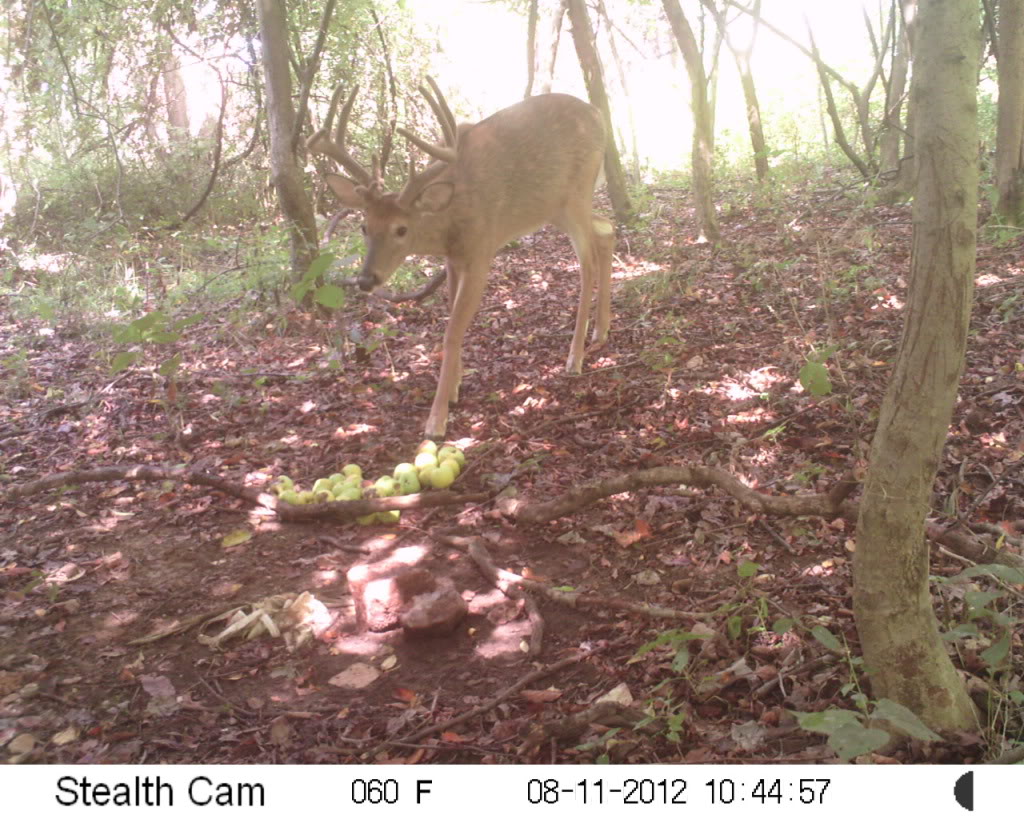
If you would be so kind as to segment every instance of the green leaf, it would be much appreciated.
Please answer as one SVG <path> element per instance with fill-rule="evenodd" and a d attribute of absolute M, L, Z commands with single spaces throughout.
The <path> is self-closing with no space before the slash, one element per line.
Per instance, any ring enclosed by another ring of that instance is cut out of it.
<path fill-rule="evenodd" d="M 975 637 L 979 635 L 979 630 L 975 624 L 967 623 L 957 625 L 942 635 L 945 640 L 951 642 L 968 637 Z"/>
<path fill-rule="evenodd" d="M 737 639 L 740 635 L 742 631 L 742 619 L 739 615 L 735 615 L 728 618 L 726 622 L 727 626 L 727 633 L 731 639 Z"/>
<path fill-rule="evenodd" d="M 302 302 L 307 294 L 312 288 L 312 284 L 303 280 L 292 286 L 290 290 L 290 297 L 296 302 Z"/>
<path fill-rule="evenodd" d="M 822 396 L 830 394 L 832 390 L 827 368 L 821 363 L 814 361 L 808 361 L 799 372 L 799 380 L 803 388 L 815 396 Z"/>
<path fill-rule="evenodd" d="M 781 635 L 791 631 L 795 624 L 795 620 L 792 618 L 785 617 L 777 620 L 772 624 L 771 630 L 775 633 Z"/>
<path fill-rule="evenodd" d="M 111 365 L 111 372 L 115 374 L 124 370 L 133 364 L 139 357 L 139 352 L 123 352 L 116 354 Z"/>
<path fill-rule="evenodd" d="M 142 332 L 150 329 L 156 326 L 158 322 L 163 322 L 166 318 L 162 311 L 156 310 L 131 322 L 131 326 Z"/>
<path fill-rule="evenodd" d="M 858 724 L 844 726 L 828 736 L 828 745 L 833 748 L 843 761 L 847 761 L 856 757 L 876 750 L 886 745 L 890 739 L 888 732 L 875 728 L 866 728 Z"/>
<path fill-rule="evenodd" d="M 990 668 L 1000 666 L 1008 654 L 1010 646 L 1010 632 L 1006 631 L 998 641 L 981 653 L 981 658 Z"/>
<path fill-rule="evenodd" d="M 899 730 L 916 739 L 924 741 L 940 741 L 941 737 L 929 729 L 914 713 L 904 706 L 889 699 L 881 699 L 876 704 L 872 716 L 886 720 Z"/>
<path fill-rule="evenodd" d="M 168 329 L 172 331 L 179 331 L 193 325 L 199 323 L 205 319 L 205 314 L 196 314 L 176 321 L 169 325 Z"/>
<path fill-rule="evenodd" d="M 142 342 L 142 332 L 130 324 L 113 329 L 112 337 L 116 344 L 132 344 Z"/>
<path fill-rule="evenodd" d="M 860 718 L 858 714 L 849 710 L 832 708 L 821 712 L 791 712 L 796 718 L 801 729 L 812 732 L 830 735 L 844 727 L 853 725 L 860 726 Z"/>
<path fill-rule="evenodd" d="M 760 565 L 755 562 L 749 561 L 742 561 L 737 567 L 737 573 L 740 578 L 749 578 L 755 575 L 760 568 Z"/>
<path fill-rule="evenodd" d="M 224 536 L 221 541 L 222 548 L 230 548 L 239 545 L 248 541 L 252 538 L 253 534 L 249 529 L 239 529 L 231 532 Z"/>
<path fill-rule="evenodd" d="M 179 368 L 181 361 L 181 354 L 179 352 L 161 364 L 158 369 L 158 373 L 165 377 L 169 377 L 175 374 Z"/>
<path fill-rule="evenodd" d="M 345 291 L 336 285 L 330 284 L 326 284 L 317 289 L 314 295 L 314 301 L 328 308 L 335 309 L 342 307 L 345 302 Z"/>
<path fill-rule="evenodd" d="M 982 591 L 969 591 L 964 594 L 965 601 L 971 609 L 984 609 L 992 602 L 1003 596 L 1002 592 Z"/>
<path fill-rule="evenodd" d="M 837 653 L 843 653 L 843 648 L 840 642 L 829 630 L 824 627 L 819 625 L 812 628 L 811 633 L 820 643 L 830 650 Z"/>
<path fill-rule="evenodd" d="M 993 576 L 1013 584 L 1024 584 L 1024 572 L 1018 569 L 998 564 L 982 564 L 967 569 L 950 578 L 946 582 L 953 583 L 959 580 L 985 575 Z"/>
<path fill-rule="evenodd" d="M 180 338 L 180 333 L 163 331 L 157 331 L 147 335 L 147 341 L 158 344 L 167 344 L 175 342 Z"/>
<path fill-rule="evenodd" d="M 690 659 L 690 652 L 687 645 L 682 646 L 673 659 L 671 666 L 672 671 L 678 673 L 683 671 L 688 666 Z"/>
<path fill-rule="evenodd" d="M 330 266 L 335 260 L 335 254 L 328 252 L 320 255 L 311 263 L 309 268 L 303 277 L 303 281 L 309 282 L 314 280 L 321 276 Z"/>

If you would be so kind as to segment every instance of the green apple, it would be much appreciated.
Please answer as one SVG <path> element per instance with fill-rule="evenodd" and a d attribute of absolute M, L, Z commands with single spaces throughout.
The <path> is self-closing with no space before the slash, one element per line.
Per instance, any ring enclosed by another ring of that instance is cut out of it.
<path fill-rule="evenodd" d="M 416 469 L 421 469 L 425 466 L 436 466 L 438 463 L 436 453 L 426 452 L 421 452 L 416 455 L 414 463 Z"/>
<path fill-rule="evenodd" d="M 320 478 L 315 481 L 312 487 L 312 491 L 316 494 L 322 492 L 331 493 L 333 485 L 330 479 L 324 478 Z"/>
<path fill-rule="evenodd" d="M 432 454 L 436 454 L 438 449 L 437 445 L 433 440 L 425 439 L 419 445 L 417 449 L 417 455 L 426 452 Z"/>
<path fill-rule="evenodd" d="M 390 510 L 377 513 L 377 519 L 380 524 L 397 524 L 400 522 L 401 512 L 398 510 Z"/>
<path fill-rule="evenodd" d="M 360 500 L 362 497 L 362 491 L 360 487 L 348 485 L 343 485 L 334 491 L 334 500 L 345 501 Z"/>
<path fill-rule="evenodd" d="M 418 475 L 419 480 L 422 486 L 430 486 L 431 484 L 430 477 L 433 471 L 437 470 L 437 465 L 426 465 L 419 470 Z"/>
<path fill-rule="evenodd" d="M 271 489 L 279 495 L 285 491 L 293 489 L 294 483 L 290 477 L 286 475 L 282 475 L 272 484 Z"/>
<path fill-rule="evenodd" d="M 358 475 L 361 479 L 362 475 L 362 470 L 357 464 L 349 463 L 342 468 L 342 474 L 347 477 L 354 475 Z"/>
<path fill-rule="evenodd" d="M 361 525 L 371 525 L 377 521 L 377 513 L 372 513 L 367 515 L 361 516 L 356 518 L 357 523 Z"/>
<path fill-rule="evenodd" d="M 404 473 L 415 473 L 416 469 L 415 465 L 411 463 L 406 462 L 396 465 L 393 474 L 395 479 L 399 479 Z"/>
<path fill-rule="evenodd" d="M 397 489 L 395 481 L 392 477 L 382 476 L 375 481 L 374 486 L 378 497 L 389 497 L 394 495 Z"/>
<path fill-rule="evenodd" d="M 453 471 L 447 464 L 439 466 L 430 473 L 430 481 L 432 486 L 437 489 L 445 489 L 452 485 L 456 477 Z"/>
<path fill-rule="evenodd" d="M 307 490 L 299 493 L 300 503 L 305 504 L 309 504 L 317 502 L 316 496 L 314 492 Z"/>
<path fill-rule="evenodd" d="M 422 487 L 417 473 L 414 468 L 410 471 L 404 472 L 398 477 L 399 494 L 403 495 L 414 494 L 420 492 Z"/>
<path fill-rule="evenodd" d="M 343 482 L 345 477 L 343 473 L 332 473 L 327 479 L 333 484 L 339 483 Z"/>
<path fill-rule="evenodd" d="M 455 458 L 451 457 L 448 457 L 441 460 L 439 464 L 439 467 L 447 465 L 451 470 L 456 478 L 461 472 L 461 466 Z"/>
<path fill-rule="evenodd" d="M 279 493 L 279 499 L 287 503 L 294 505 L 301 505 L 302 501 L 299 496 L 299 493 L 292 489 L 286 489 Z"/>

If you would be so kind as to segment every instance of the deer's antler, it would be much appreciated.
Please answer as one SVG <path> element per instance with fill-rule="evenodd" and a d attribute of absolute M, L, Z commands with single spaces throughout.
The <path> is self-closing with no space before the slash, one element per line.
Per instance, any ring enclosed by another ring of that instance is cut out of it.
<path fill-rule="evenodd" d="M 335 140 L 330 139 L 329 135 L 336 110 L 342 94 L 342 86 L 339 85 L 334 91 L 327 116 L 321 128 L 307 139 L 307 148 L 311 151 L 331 157 L 337 162 L 361 185 L 369 187 L 375 180 L 377 173 L 372 174 L 348 153 L 344 146 L 349 116 L 359 88 L 355 86 L 341 109 Z"/>
<path fill-rule="evenodd" d="M 410 158 L 410 171 L 408 180 L 400 195 L 400 201 L 407 202 L 414 200 L 418 194 L 438 176 L 456 161 L 458 148 L 458 131 L 454 117 L 437 83 L 430 77 L 426 77 L 429 88 L 421 85 L 418 90 L 428 103 L 440 125 L 444 140 L 444 146 L 427 142 L 405 127 L 399 127 L 395 130 L 424 152 L 438 161 L 430 164 L 422 171 L 416 172 L 414 163 Z"/>

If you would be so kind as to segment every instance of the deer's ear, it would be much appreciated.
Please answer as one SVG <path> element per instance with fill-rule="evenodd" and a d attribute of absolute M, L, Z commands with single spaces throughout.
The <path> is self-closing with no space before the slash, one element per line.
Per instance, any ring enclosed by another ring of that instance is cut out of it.
<path fill-rule="evenodd" d="M 412 205 L 415 210 L 427 212 L 437 212 L 445 209 L 450 205 L 454 190 L 454 185 L 450 182 L 441 181 L 430 184 L 417 196 Z"/>
<path fill-rule="evenodd" d="M 336 174 L 330 174 L 325 177 L 328 185 L 343 204 L 349 207 L 359 209 L 365 209 L 367 202 L 365 194 L 367 190 L 362 186 L 357 185 L 347 178 Z"/>

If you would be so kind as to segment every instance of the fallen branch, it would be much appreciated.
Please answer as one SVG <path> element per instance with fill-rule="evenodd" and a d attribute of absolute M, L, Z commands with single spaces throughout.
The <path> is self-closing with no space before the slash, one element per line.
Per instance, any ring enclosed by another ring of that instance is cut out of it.
<path fill-rule="evenodd" d="M 457 494 L 446 490 L 394 497 L 299 505 L 293 505 L 280 500 L 276 495 L 258 488 L 240 486 L 219 476 L 184 466 L 167 467 L 136 465 L 124 465 L 52 474 L 31 482 L 10 488 L 0 499 L 8 501 L 59 487 L 93 482 L 136 481 L 163 481 L 168 480 L 212 487 L 223 493 L 271 510 L 283 521 L 303 521 L 325 519 L 348 521 L 374 512 L 477 503 L 489 499 L 488 493 Z"/>
<path fill-rule="evenodd" d="M 829 519 L 840 517 L 852 523 L 858 521 L 859 503 L 847 500 L 860 484 L 854 475 L 845 476 L 826 493 L 791 496 L 768 495 L 750 488 L 729 473 L 713 467 L 654 467 L 653 468 L 598 481 L 576 488 L 550 501 L 529 503 L 517 500 L 507 500 L 502 503 L 502 509 L 520 523 L 545 523 L 577 511 L 603 498 L 625 492 L 656 486 L 683 484 L 700 488 L 718 487 L 753 512 L 781 517 L 810 516 Z M 1006 549 L 1000 549 L 982 542 L 967 532 L 953 530 L 933 521 L 927 521 L 923 533 L 931 540 L 976 563 L 994 563 L 1024 570 L 1024 558 Z"/>
<path fill-rule="evenodd" d="M 528 755 L 550 740 L 566 742 L 575 742 L 594 724 L 631 729 L 649 717 L 642 710 L 608 700 L 597 702 L 582 711 L 556 720 L 540 723 L 533 728 L 518 749 L 519 755 Z M 662 720 L 658 719 L 650 722 L 644 726 L 644 733 L 651 734 L 655 733 L 662 728 Z"/>
<path fill-rule="evenodd" d="M 774 496 L 761 493 L 747 486 L 726 471 L 712 467 L 694 466 L 666 467 L 652 468 L 601 480 L 576 488 L 553 500 L 536 503 L 513 502 L 508 509 L 518 521 L 529 523 L 545 523 L 576 511 L 605 497 L 654 486 L 683 484 L 700 488 L 719 487 L 752 511 L 779 516 L 803 516 L 836 517 L 844 514 L 844 501 L 857 486 L 856 480 L 846 479 L 829 493 L 793 496 Z"/>

